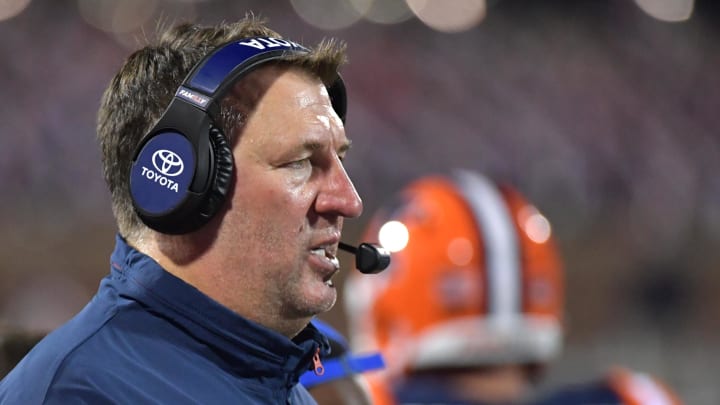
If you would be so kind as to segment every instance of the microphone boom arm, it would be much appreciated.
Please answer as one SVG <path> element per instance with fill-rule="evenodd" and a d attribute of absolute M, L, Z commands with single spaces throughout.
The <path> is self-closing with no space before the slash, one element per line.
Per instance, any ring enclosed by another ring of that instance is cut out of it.
<path fill-rule="evenodd" d="M 357 248 L 351 245 L 339 241 L 339 248 L 355 255 L 356 259 L 356 267 L 362 274 L 375 274 L 381 272 L 389 266 L 390 262 L 390 253 L 385 249 L 379 246 L 368 243 L 361 243 Z"/>

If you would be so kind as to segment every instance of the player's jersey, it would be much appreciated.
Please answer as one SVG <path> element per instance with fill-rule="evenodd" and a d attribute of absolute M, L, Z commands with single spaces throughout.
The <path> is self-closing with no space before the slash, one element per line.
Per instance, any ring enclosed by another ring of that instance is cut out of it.
<path fill-rule="evenodd" d="M 624 369 L 614 369 L 606 378 L 586 384 L 571 386 L 555 391 L 532 405 L 681 405 L 682 403 L 674 392 L 657 378 L 645 373 L 631 371 Z"/>

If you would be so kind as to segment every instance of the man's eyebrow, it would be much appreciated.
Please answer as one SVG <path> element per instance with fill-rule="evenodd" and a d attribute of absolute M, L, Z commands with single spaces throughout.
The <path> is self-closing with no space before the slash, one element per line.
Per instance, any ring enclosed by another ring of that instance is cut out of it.
<path fill-rule="evenodd" d="M 326 145 L 320 142 L 309 141 L 304 143 L 303 143 L 300 149 L 304 150 L 315 151 L 323 149 Z M 351 148 L 352 144 L 352 140 L 348 140 L 338 148 L 338 153 L 345 153 Z"/>

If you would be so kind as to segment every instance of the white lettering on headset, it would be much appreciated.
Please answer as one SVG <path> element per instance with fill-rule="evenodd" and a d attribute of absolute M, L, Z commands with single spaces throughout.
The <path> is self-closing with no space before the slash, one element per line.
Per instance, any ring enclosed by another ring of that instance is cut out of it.
<path fill-rule="evenodd" d="M 190 101 L 191 101 L 200 106 L 203 107 L 208 103 L 209 99 L 200 95 L 183 88 L 178 90 L 178 95 Z"/>
<path fill-rule="evenodd" d="M 142 176 L 143 176 L 152 181 L 166 187 L 168 189 L 178 193 L 178 183 L 163 176 L 148 168 L 144 166 L 142 168 Z"/>
<path fill-rule="evenodd" d="M 239 41 L 239 44 L 252 47 L 261 50 L 268 48 L 281 47 L 304 48 L 296 42 L 275 38 L 254 38 L 247 41 Z"/>

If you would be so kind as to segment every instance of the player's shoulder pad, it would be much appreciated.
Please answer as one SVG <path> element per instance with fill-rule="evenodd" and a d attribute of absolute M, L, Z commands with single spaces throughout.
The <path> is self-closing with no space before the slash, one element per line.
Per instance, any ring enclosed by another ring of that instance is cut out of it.
<path fill-rule="evenodd" d="M 655 376 L 648 373 L 636 371 L 623 367 L 613 367 L 609 372 L 607 376 L 608 383 L 611 388 L 622 400 L 624 405 L 682 405 L 683 403 L 676 394 L 665 383 Z"/>

